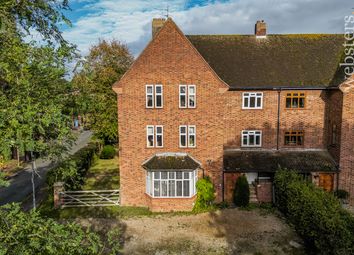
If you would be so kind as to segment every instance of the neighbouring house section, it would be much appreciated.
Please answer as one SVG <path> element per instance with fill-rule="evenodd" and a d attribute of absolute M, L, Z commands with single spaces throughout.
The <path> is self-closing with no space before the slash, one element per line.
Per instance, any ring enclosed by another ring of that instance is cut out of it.
<path fill-rule="evenodd" d="M 304 178 L 311 181 L 320 187 L 328 191 L 332 191 L 335 187 L 334 179 L 338 171 L 338 167 L 330 154 L 326 151 L 294 151 L 258 150 L 225 150 L 224 155 L 224 178 L 227 179 L 230 174 L 234 182 L 227 184 L 232 187 L 236 180 L 233 176 L 242 174 L 246 175 L 250 188 L 255 190 L 256 196 L 255 202 L 272 202 L 272 185 L 274 174 L 279 168 L 291 171 L 296 171 L 302 174 Z M 224 196 L 230 203 L 232 196 L 230 193 L 230 189 L 226 189 Z"/>

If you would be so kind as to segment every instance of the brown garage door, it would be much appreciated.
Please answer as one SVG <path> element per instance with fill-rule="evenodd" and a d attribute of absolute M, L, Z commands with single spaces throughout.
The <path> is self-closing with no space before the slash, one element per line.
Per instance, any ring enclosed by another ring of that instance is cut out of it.
<path fill-rule="evenodd" d="M 334 178 L 333 174 L 319 174 L 319 186 L 323 188 L 324 190 L 328 191 L 332 191 L 333 189 L 333 184 Z"/>

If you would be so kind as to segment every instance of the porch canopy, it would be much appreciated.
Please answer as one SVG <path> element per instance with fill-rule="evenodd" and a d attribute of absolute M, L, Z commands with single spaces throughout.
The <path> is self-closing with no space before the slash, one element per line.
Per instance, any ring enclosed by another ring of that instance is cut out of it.
<path fill-rule="evenodd" d="M 241 150 L 231 150 L 229 151 L 224 151 L 223 163 L 224 163 L 224 172 L 274 172 L 280 168 L 285 168 L 291 170 L 295 170 L 303 173 L 318 172 L 337 172 L 338 170 L 336 163 L 327 151 L 277 151 L 271 150 L 267 151 L 253 150 L 249 150 L 245 151 Z"/>
<path fill-rule="evenodd" d="M 201 164 L 196 160 L 192 157 L 186 153 L 158 153 L 160 154 L 156 154 L 147 160 L 142 164 L 143 168 L 150 171 L 172 171 L 170 170 L 179 171 L 191 171 L 195 170 L 201 166 Z"/>

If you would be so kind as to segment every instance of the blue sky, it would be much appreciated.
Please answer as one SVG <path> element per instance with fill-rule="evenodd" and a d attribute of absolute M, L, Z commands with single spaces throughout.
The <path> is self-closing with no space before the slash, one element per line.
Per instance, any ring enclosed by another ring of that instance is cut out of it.
<path fill-rule="evenodd" d="M 344 17 L 351 14 L 354 5 L 354 1 L 344 0 L 208 0 L 173 0 L 167 1 L 147 0 L 70 0 L 71 11 L 66 12 L 67 17 L 72 21 L 73 27 L 63 27 L 65 38 L 76 45 L 83 55 L 87 54 L 90 46 L 98 42 L 98 38 L 107 39 L 116 39 L 127 44 L 133 54 L 137 56 L 145 46 L 151 38 L 151 20 L 156 17 L 163 17 L 168 6 L 170 15 L 185 34 L 252 34 L 254 30 L 254 25 L 257 20 L 263 19 L 268 23 L 268 33 L 344 33 Z"/>

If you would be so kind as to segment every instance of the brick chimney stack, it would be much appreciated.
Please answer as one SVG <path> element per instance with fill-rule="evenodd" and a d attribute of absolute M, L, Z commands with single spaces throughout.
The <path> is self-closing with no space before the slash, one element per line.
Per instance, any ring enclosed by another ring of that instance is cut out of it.
<path fill-rule="evenodd" d="M 154 38 L 154 37 L 157 33 L 163 26 L 166 20 L 163 18 L 154 18 L 152 22 L 152 38 Z"/>
<path fill-rule="evenodd" d="M 266 36 L 267 32 L 266 34 L 267 26 L 263 19 L 262 21 L 257 21 L 256 25 L 255 26 L 255 32 L 256 38 L 266 38 Z"/>

